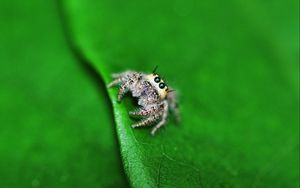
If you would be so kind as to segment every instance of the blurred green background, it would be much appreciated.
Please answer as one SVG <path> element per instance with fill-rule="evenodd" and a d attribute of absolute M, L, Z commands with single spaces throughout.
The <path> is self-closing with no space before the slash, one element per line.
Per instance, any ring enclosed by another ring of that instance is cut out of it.
<path fill-rule="evenodd" d="M 41 1 L 1 0 L 0 7 L 0 187 L 189 187 L 299 187 L 299 4 L 298 0 L 252 1 L 231 0 L 227 1 L 164 0 L 138 1 L 87 0 Z M 160 66 L 158 71 L 178 93 L 183 123 L 176 127 L 171 116 L 166 128 L 160 130 L 155 137 L 150 137 L 148 128 L 136 130 L 129 128 L 133 121 L 126 113 L 138 106 L 128 97 L 120 104 L 116 103 L 116 89 L 106 90 L 105 84 L 111 81 L 110 74 L 130 69 L 149 73 L 156 65 Z"/>
<path fill-rule="evenodd" d="M 58 5 L 56 1 L 18 1 L 1 1 L 0 5 L 1 43 L 0 55 L 1 67 L 0 79 L 1 83 L 0 102 L 1 109 L 0 144 L 0 188 L 17 187 L 119 187 L 127 185 L 122 168 L 114 127 L 110 104 L 105 94 L 103 85 L 80 61 L 69 48 L 67 42 L 60 19 Z"/>

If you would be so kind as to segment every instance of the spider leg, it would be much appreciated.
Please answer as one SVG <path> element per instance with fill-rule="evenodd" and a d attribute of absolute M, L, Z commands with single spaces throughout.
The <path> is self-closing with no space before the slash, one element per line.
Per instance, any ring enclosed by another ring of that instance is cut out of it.
<path fill-rule="evenodd" d="M 140 73 L 138 73 L 131 71 L 125 71 L 125 72 L 114 74 L 112 74 L 112 76 L 114 79 L 114 80 L 106 86 L 109 88 L 110 88 L 117 85 L 120 85 L 118 95 L 118 101 L 120 102 L 125 93 L 129 90 L 130 90 L 130 86 L 135 84 L 136 81 L 141 77 Z"/>
<path fill-rule="evenodd" d="M 165 125 L 168 114 L 168 110 L 169 106 L 168 107 L 168 102 L 165 101 L 164 103 L 164 107 L 161 121 L 156 125 L 155 126 L 152 130 L 151 133 L 151 135 L 155 135 L 156 131 L 164 125 Z"/>
<path fill-rule="evenodd" d="M 124 95 L 128 90 L 129 83 L 127 82 L 125 82 L 121 84 L 119 89 L 118 96 L 118 100 L 119 102 L 123 99 L 122 98 Z"/>
<path fill-rule="evenodd" d="M 110 88 L 115 86 L 121 83 L 121 78 L 118 78 L 114 80 L 107 85 L 107 88 Z"/>
<path fill-rule="evenodd" d="M 128 82 L 126 81 L 122 83 L 122 77 L 118 78 L 114 80 L 106 86 L 108 87 L 106 88 L 110 88 L 113 87 L 117 85 L 121 85 L 120 86 L 118 93 L 118 101 L 120 102 L 123 96 L 128 90 Z"/>
<path fill-rule="evenodd" d="M 118 73 L 114 73 L 111 75 L 114 80 L 107 85 L 107 88 L 110 88 L 114 86 L 118 85 L 122 82 L 125 82 L 128 78 L 129 77 L 133 74 L 132 73 L 131 71 L 124 71 L 126 72 Z"/>
<path fill-rule="evenodd" d="M 139 109 L 135 111 L 131 111 L 130 110 L 129 115 L 134 116 L 148 116 L 152 114 L 153 114 L 159 110 L 160 109 L 155 106 L 153 106 L 147 109 L 143 108 L 139 108 Z"/>
<path fill-rule="evenodd" d="M 158 117 L 159 116 L 154 115 L 152 116 L 151 116 L 143 120 L 142 121 L 132 125 L 132 128 L 147 126 L 148 126 L 157 121 Z"/>
<path fill-rule="evenodd" d="M 114 73 L 110 76 L 112 76 L 112 78 L 116 79 L 121 77 L 122 75 L 122 73 Z"/>
<path fill-rule="evenodd" d="M 130 110 L 129 115 L 134 116 L 146 116 L 150 114 L 152 112 L 150 110 L 146 110 L 142 108 L 140 109 L 139 109 L 135 111 L 131 111 Z"/>
<path fill-rule="evenodd" d="M 169 94 L 168 92 L 167 98 L 169 105 L 170 110 L 175 116 L 176 123 L 180 123 L 181 119 L 180 116 L 180 112 L 178 106 L 178 104 L 176 100 L 176 93 L 174 92 L 170 92 Z"/>
<path fill-rule="evenodd" d="M 118 95 L 118 101 L 122 101 L 121 100 L 124 95 L 128 90 L 129 83 L 130 82 L 126 81 L 122 83 L 122 78 L 119 78 L 114 80 L 106 86 L 108 87 L 106 88 L 110 88 L 115 86 L 121 84 L 119 88 Z"/>

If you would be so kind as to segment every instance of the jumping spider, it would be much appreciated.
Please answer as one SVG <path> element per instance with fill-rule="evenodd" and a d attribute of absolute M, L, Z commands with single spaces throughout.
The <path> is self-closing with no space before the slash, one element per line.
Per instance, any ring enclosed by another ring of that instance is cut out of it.
<path fill-rule="evenodd" d="M 175 92 L 168 87 L 164 82 L 159 75 L 155 73 L 156 67 L 152 74 L 146 74 L 139 72 L 131 71 L 127 71 L 117 74 L 113 74 L 112 76 L 114 80 L 106 87 L 110 88 L 114 86 L 119 86 L 118 98 L 118 102 L 120 102 L 125 93 L 129 91 L 131 92 L 133 97 L 137 97 L 140 108 L 135 111 L 128 112 L 130 116 L 143 118 L 140 122 L 132 125 L 133 128 L 152 125 L 152 124 L 157 123 L 154 127 L 151 132 L 152 136 L 160 128 L 165 125 L 169 112 L 169 110 L 175 114 L 176 121 L 179 122 L 179 111 L 177 107 L 176 100 Z"/>

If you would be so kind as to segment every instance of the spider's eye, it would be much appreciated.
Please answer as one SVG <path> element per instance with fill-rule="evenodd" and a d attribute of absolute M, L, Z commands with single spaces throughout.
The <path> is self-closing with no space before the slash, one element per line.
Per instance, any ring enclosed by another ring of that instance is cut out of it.
<path fill-rule="evenodd" d="M 160 80 L 160 76 L 159 78 L 158 76 L 154 78 L 154 81 L 157 83 L 159 83 L 161 79 Z"/>
<path fill-rule="evenodd" d="M 159 86 L 160 89 L 164 89 L 166 85 L 164 83 L 160 83 Z"/>

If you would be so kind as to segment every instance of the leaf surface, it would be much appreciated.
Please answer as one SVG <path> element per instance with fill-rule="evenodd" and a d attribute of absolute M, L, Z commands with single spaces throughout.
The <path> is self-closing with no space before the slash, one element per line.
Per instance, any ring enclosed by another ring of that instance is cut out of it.
<path fill-rule="evenodd" d="M 69 30 L 73 43 L 103 78 L 106 84 L 111 81 L 110 74 L 130 69 L 145 72 L 151 72 L 155 65 L 159 66 L 159 73 L 167 79 L 167 83 L 177 89 L 182 116 L 182 123 L 177 127 L 171 117 L 166 127 L 154 137 L 149 136 L 150 129 L 133 129 L 129 126 L 135 121 L 128 117 L 129 111 L 138 107 L 129 96 L 120 104 L 116 102 L 117 89 L 108 90 L 113 105 L 116 127 L 120 143 L 124 168 L 133 187 L 296 187 L 298 183 L 298 167 L 299 163 L 298 148 L 298 122 L 299 118 L 298 99 L 298 30 L 297 1 L 275 1 L 269 2 L 251 1 L 195 1 L 191 0 L 181 1 L 142 1 L 80 0 L 76 1 L 66 0 L 64 4 L 66 21 L 69 25 Z"/>

